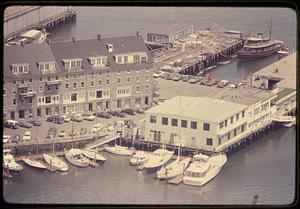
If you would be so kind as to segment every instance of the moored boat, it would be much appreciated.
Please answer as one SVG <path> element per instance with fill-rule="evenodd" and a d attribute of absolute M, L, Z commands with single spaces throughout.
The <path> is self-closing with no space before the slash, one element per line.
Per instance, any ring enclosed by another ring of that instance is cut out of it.
<path fill-rule="evenodd" d="M 106 151 L 113 154 L 124 156 L 128 156 L 132 155 L 132 150 L 131 150 L 127 147 L 116 145 L 114 146 L 105 146 L 104 149 Z"/>
<path fill-rule="evenodd" d="M 83 155 L 83 154 L 82 150 L 73 148 L 69 150 L 66 150 L 65 152 L 65 156 L 68 162 L 73 165 L 79 167 L 85 167 L 89 166 L 89 159 Z"/>
<path fill-rule="evenodd" d="M 149 154 L 148 159 L 148 161 L 144 164 L 144 168 L 145 168 L 149 171 L 153 170 L 158 169 L 166 163 L 171 159 L 174 153 L 174 151 L 169 151 L 163 148 L 162 149 L 158 149 L 153 152 L 154 153 Z"/>
<path fill-rule="evenodd" d="M 47 33 L 45 29 L 40 30 L 34 29 L 27 31 L 20 34 L 15 37 L 8 39 L 6 45 L 10 46 L 14 45 L 29 44 L 40 44 L 45 41 L 47 37 Z"/>
<path fill-rule="evenodd" d="M 106 160 L 105 158 L 96 152 L 96 150 L 90 150 L 85 149 L 81 150 L 83 155 L 93 161 L 95 161 L 101 163 L 105 162 Z"/>
<path fill-rule="evenodd" d="M 46 162 L 50 167 L 51 168 L 53 168 L 60 171 L 66 171 L 68 170 L 68 166 L 62 159 L 58 157 L 54 154 L 43 154 L 44 159 Z"/>
<path fill-rule="evenodd" d="M 134 153 L 133 152 L 132 158 L 130 160 L 131 165 L 140 165 L 146 163 L 148 160 L 149 153 L 147 153 L 143 151 L 138 151 Z"/>
<path fill-rule="evenodd" d="M 161 168 L 157 173 L 158 180 L 159 179 L 167 179 L 172 178 L 184 173 L 184 171 L 187 167 L 188 166 L 191 159 L 192 158 L 188 158 L 181 160 L 179 160 L 179 158 L 164 168 Z"/>
<path fill-rule="evenodd" d="M 23 160 L 23 162 L 32 167 L 42 169 L 46 169 L 46 166 L 41 162 L 36 159 L 31 158 L 33 157 L 27 156 L 29 157 L 25 157 L 21 160 Z"/>
<path fill-rule="evenodd" d="M 189 168 L 185 171 L 183 179 L 183 183 L 188 185 L 197 186 L 202 186 L 208 182 L 212 179 L 219 173 L 223 166 L 227 161 L 227 156 L 222 154 L 223 155 L 214 156 L 209 158 L 202 162 L 197 161 L 193 162 Z"/>
<path fill-rule="evenodd" d="M 16 162 L 12 154 L 12 150 L 8 149 L 4 149 L 3 152 L 3 168 L 7 170 L 10 174 L 14 175 L 18 175 L 21 170 L 23 170 L 23 167 L 17 163 Z"/>

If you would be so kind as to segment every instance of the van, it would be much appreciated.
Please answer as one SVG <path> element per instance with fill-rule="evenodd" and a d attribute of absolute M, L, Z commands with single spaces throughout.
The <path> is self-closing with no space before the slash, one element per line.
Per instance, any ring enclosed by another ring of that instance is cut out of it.
<path fill-rule="evenodd" d="M 18 121 L 12 120 L 7 120 L 5 126 L 8 128 L 17 129 L 19 125 Z"/>

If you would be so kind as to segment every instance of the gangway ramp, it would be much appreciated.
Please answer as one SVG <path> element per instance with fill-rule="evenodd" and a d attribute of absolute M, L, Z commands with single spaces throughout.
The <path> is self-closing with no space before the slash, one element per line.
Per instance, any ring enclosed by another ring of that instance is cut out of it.
<path fill-rule="evenodd" d="M 112 141 L 115 140 L 121 136 L 117 135 L 114 136 L 109 135 L 105 137 L 97 140 L 92 143 L 86 145 L 85 148 L 88 149 L 93 149 L 97 147 Z"/>
<path fill-rule="evenodd" d="M 295 122 L 296 120 L 295 116 L 273 116 L 273 121 L 284 122 Z"/>

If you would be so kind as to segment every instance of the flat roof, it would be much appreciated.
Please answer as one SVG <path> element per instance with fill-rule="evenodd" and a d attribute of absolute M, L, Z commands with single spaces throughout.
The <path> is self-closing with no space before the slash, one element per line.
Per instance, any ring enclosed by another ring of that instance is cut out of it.
<path fill-rule="evenodd" d="M 177 117 L 184 117 L 198 119 L 206 121 L 219 122 L 247 108 L 248 106 L 223 100 L 206 97 L 197 97 L 177 96 L 158 105 L 146 111 L 148 113 L 163 115 L 171 115 Z"/>
<path fill-rule="evenodd" d="M 295 52 L 285 57 L 270 65 L 258 71 L 253 74 L 254 77 L 259 75 L 259 77 L 264 76 L 268 78 L 278 78 L 282 80 L 278 83 L 277 84 L 278 87 L 283 88 L 291 88 L 296 89 L 296 52 Z"/>
<path fill-rule="evenodd" d="M 191 24 L 177 23 L 173 24 L 164 24 L 160 27 L 158 27 L 155 31 L 151 32 L 146 32 L 148 33 L 152 33 L 166 35 L 170 35 L 177 32 L 182 30 L 190 26 L 192 26 Z"/>
<path fill-rule="evenodd" d="M 271 90 L 265 90 L 244 86 L 243 86 L 239 88 L 228 88 L 227 90 L 215 95 L 211 95 L 212 98 L 224 100 L 249 106 L 256 103 L 260 101 L 264 101 L 271 98 L 276 96 L 274 93 L 273 95 Z"/>

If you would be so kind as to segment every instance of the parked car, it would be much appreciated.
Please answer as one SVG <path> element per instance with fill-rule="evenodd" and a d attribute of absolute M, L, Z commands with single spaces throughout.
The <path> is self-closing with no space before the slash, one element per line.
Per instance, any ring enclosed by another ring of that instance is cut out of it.
<path fill-rule="evenodd" d="M 183 79 L 184 78 L 180 75 L 176 75 L 172 77 L 174 78 L 171 80 L 175 81 L 179 81 Z"/>
<path fill-rule="evenodd" d="M 97 117 L 104 118 L 108 119 L 112 117 L 112 114 L 110 113 L 114 111 L 108 111 L 110 112 L 96 112 L 95 115 Z"/>
<path fill-rule="evenodd" d="M 159 72 L 154 72 L 153 75 L 154 78 L 158 78 L 162 76 L 164 73 L 165 72 L 157 71 Z"/>
<path fill-rule="evenodd" d="M 153 92 L 153 97 L 157 97 L 160 96 L 160 93 L 156 91 Z"/>
<path fill-rule="evenodd" d="M 9 136 L 11 135 L 3 135 L 3 143 L 8 143 L 11 137 Z"/>
<path fill-rule="evenodd" d="M 19 126 L 19 122 L 15 120 L 7 120 L 4 124 L 4 126 L 8 128 L 17 129 Z"/>
<path fill-rule="evenodd" d="M 99 133 L 104 127 L 105 126 L 101 123 L 97 123 L 93 125 L 95 126 L 92 127 L 92 134 L 97 133 Z"/>
<path fill-rule="evenodd" d="M 127 109 L 121 110 L 121 113 L 125 113 L 129 115 L 136 115 L 136 111 L 134 109 L 130 108 L 125 108 Z"/>
<path fill-rule="evenodd" d="M 84 120 L 91 121 L 92 121 L 97 117 L 92 114 L 87 112 L 84 113 L 80 116 L 82 116 Z"/>
<path fill-rule="evenodd" d="M 124 112 L 116 112 L 116 115 L 115 116 L 123 118 L 126 117 L 126 113 Z"/>
<path fill-rule="evenodd" d="M 59 137 L 63 138 L 67 136 L 67 135 L 65 130 L 61 130 L 58 135 L 58 137 Z"/>
<path fill-rule="evenodd" d="M 217 87 L 219 88 L 223 88 L 229 84 L 229 81 L 227 80 L 222 80 L 218 83 Z"/>
<path fill-rule="evenodd" d="M 47 117 L 46 121 L 49 122 L 54 122 L 54 116 L 51 116 Z"/>
<path fill-rule="evenodd" d="M 60 116 L 63 118 L 64 122 L 70 122 L 71 120 L 70 116 L 66 115 L 62 115 L 64 116 Z"/>
<path fill-rule="evenodd" d="M 82 116 L 80 114 L 76 114 L 72 116 L 71 119 L 73 121 L 78 122 L 82 122 L 83 120 Z"/>
<path fill-rule="evenodd" d="M 31 134 L 31 132 L 30 131 L 26 131 L 23 137 L 23 141 L 30 141 L 32 137 Z"/>
<path fill-rule="evenodd" d="M 19 126 L 21 127 L 28 128 L 32 128 L 33 126 L 33 124 L 28 121 L 24 120 L 25 119 L 20 119 L 19 122 Z"/>
<path fill-rule="evenodd" d="M 182 79 L 183 82 L 188 82 L 191 78 L 192 77 L 188 75 L 184 75 Z"/>
<path fill-rule="evenodd" d="M 188 82 L 192 84 L 194 84 L 200 81 L 201 77 L 192 77 L 191 80 L 190 78 Z"/>
<path fill-rule="evenodd" d="M 58 124 L 62 124 L 64 122 L 64 118 L 60 116 L 56 115 L 55 117 L 54 115 L 54 121 L 53 122 Z"/>
<path fill-rule="evenodd" d="M 17 143 L 21 142 L 21 138 L 19 134 L 17 134 L 13 136 L 12 139 L 12 143 Z"/>
<path fill-rule="evenodd" d="M 211 79 L 207 82 L 206 83 L 207 86 L 212 86 L 216 84 L 217 84 L 217 80 L 214 78 Z"/>
<path fill-rule="evenodd" d="M 31 122 L 33 126 L 41 126 L 42 124 L 42 122 L 38 120 L 33 119 L 29 120 L 30 124 Z"/>
<path fill-rule="evenodd" d="M 57 128 L 55 127 L 50 127 L 48 130 L 48 132 L 46 136 L 47 139 L 51 139 L 51 135 L 53 138 L 55 137 L 57 132 Z"/>

